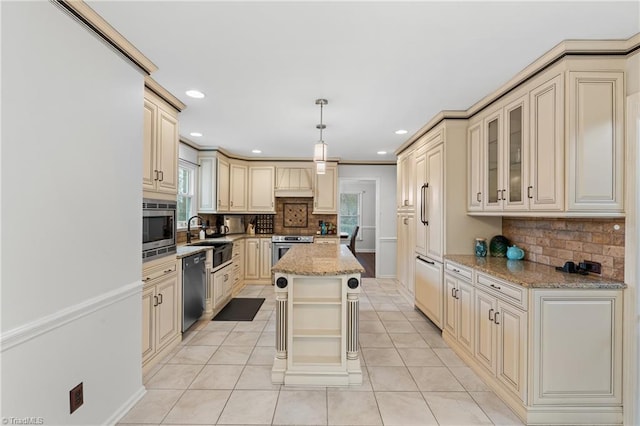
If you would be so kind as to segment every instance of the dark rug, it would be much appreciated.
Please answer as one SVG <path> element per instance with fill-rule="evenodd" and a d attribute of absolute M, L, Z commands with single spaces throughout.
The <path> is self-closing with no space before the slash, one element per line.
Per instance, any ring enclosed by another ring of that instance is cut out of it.
<path fill-rule="evenodd" d="M 261 306 L 265 300 L 265 298 L 232 298 L 229 302 L 213 319 L 213 321 L 252 321 Z"/>

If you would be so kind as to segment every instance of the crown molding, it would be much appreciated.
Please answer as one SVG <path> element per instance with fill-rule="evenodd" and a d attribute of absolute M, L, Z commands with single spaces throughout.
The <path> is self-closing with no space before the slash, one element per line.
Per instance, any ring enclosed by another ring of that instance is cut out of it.
<path fill-rule="evenodd" d="M 123 36 L 103 18 L 82 0 L 51 0 L 53 4 L 60 8 L 97 35 L 105 42 L 148 76 L 159 68 Z"/>
<path fill-rule="evenodd" d="M 185 104 L 149 76 L 145 76 L 145 82 L 144 80 L 145 87 L 151 91 L 162 99 L 174 108 L 179 112 L 180 112 L 186 108 L 186 104 Z"/>
<path fill-rule="evenodd" d="M 416 141 L 444 120 L 450 119 L 467 120 L 490 105 L 497 100 L 556 63 L 566 57 L 593 56 L 628 56 L 640 50 L 640 32 L 627 39 L 611 40 L 565 40 L 559 43 L 529 65 L 500 87 L 474 104 L 464 111 L 442 111 L 438 113 L 401 145 L 394 153 L 399 155 Z"/>

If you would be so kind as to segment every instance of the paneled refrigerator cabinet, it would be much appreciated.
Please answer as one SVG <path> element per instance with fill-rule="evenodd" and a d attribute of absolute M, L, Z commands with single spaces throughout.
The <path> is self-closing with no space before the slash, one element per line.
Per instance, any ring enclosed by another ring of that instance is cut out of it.
<path fill-rule="evenodd" d="M 439 327 L 443 328 L 444 312 L 444 282 L 443 261 L 445 254 L 473 254 L 475 237 L 489 238 L 501 233 L 501 217 L 474 217 L 466 214 L 467 196 L 467 171 L 463 166 L 467 164 L 467 120 L 443 120 L 440 124 L 415 142 L 409 149 L 413 149 L 415 161 L 412 171 L 412 184 L 415 209 L 414 231 L 398 235 L 398 247 L 402 247 L 409 242 L 411 248 L 405 251 L 405 256 L 413 256 L 408 272 L 401 269 L 407 264 L 398 262 L 398 276 L 403 277 L 408 273 L 412 274 L 415 299 L 415 306 Z"/>

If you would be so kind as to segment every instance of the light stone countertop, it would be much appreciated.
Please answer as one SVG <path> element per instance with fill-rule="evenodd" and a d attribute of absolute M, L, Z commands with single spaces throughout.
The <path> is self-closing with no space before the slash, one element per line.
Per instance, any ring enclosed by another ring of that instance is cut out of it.
<path fill-rule="evenodd" d="M 298 275 L 316 276 L 343 275 L 355 273 L 361 273 L 365 271 L 361 265 L 345 245 L 338 244 L 294 244 L 287 252 L 272 268 L 272 272 L 278 273 Z"/>
<path fill-rule="evenodd" d="M 588 275 L 573 274 L 557 271 L 554 267 L 523 260 L 511 260 L 501 257 L 477 257 L 473 255 L 446 255 L 445 259 L 493 276 L 497 278 L 529 288 L 589 289 L 623 289 L 627 286 L 622 282 L 597 276 L 592 274 Z"/>

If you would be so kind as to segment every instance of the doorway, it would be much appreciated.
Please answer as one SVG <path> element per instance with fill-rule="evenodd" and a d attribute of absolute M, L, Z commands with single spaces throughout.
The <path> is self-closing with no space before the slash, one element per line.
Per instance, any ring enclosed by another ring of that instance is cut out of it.
<path fill-rule="evenodd" d="M 347 244 L 357 226 L 358 228 L 355 244 L 356 257 L 364 268 L 363 278 L 376 278 L 376 260 L 377 232 L 378 226 L 377 222 L 378 214 L 378 183 L 376 178 L 339 178 L 339 212 L 338 216 L 339 232 L 347 233 L 349 237 L 345 240 Z"/>

